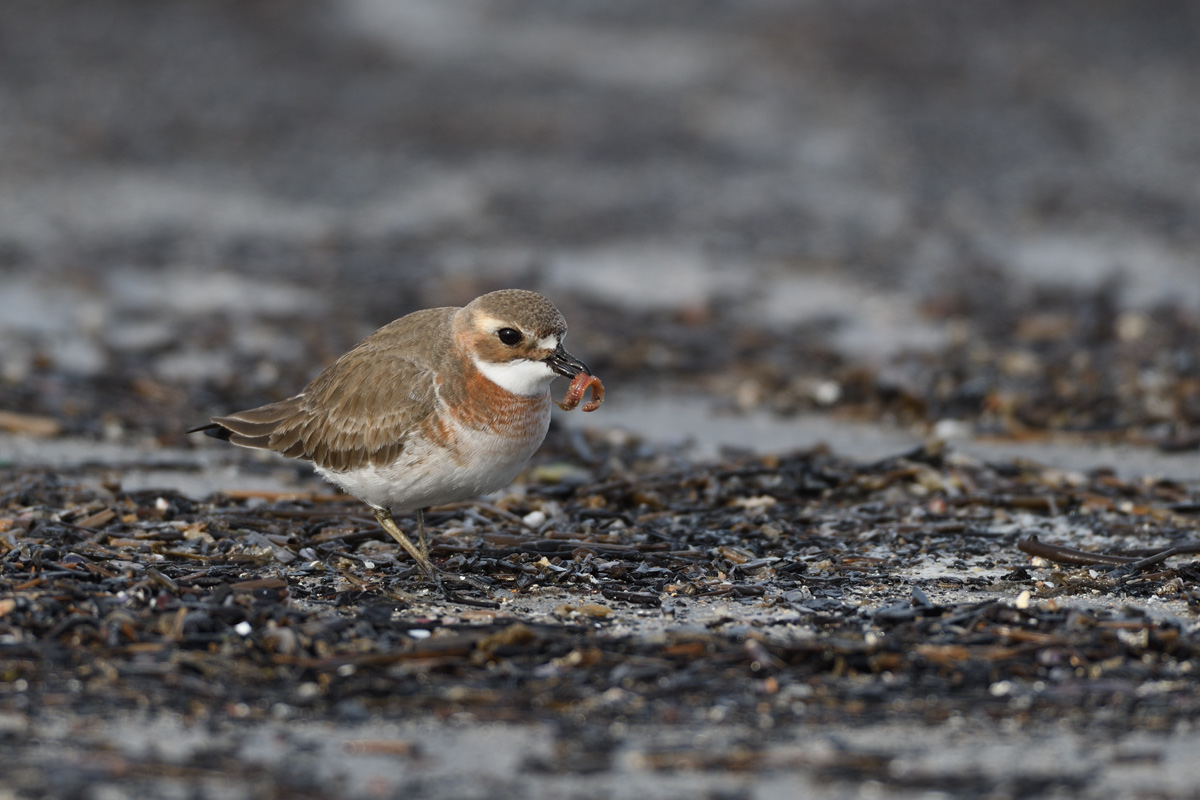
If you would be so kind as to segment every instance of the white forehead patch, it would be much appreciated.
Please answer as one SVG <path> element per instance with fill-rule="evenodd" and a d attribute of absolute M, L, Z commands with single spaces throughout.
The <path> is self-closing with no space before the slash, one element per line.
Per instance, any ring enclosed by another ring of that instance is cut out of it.
<path fill-rule="evenodd" d="M 553 350 L 557 349 L 560 344 L 560 337 L 552 334 L 544 338 L 537 343 L 538 348 Z"/>
<path fill-rule="evenodd" d="M 507 362 L 487 362 L 476 357 L 474 361 L 476 366 L 485 377 L 510 393 L 523 396 L 534 396 L 543 393 L 556 375 L 545 362 L 520 359 Z"/>

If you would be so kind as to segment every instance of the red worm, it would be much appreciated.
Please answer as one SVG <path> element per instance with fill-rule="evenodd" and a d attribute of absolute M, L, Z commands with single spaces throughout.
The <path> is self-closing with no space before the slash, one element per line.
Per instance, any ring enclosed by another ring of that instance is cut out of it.
<path fill-rule="evenodd" d="M 574 377 L 563 400 L 555 401 L 559 407 L 566 411 L 572 410 L 578 406 L 589 386 L 592 392 L 592 399 L 581 407 L 583 412 L 590 412 L 596 410 L 603 403 L 604 393 L 603 383 L 596 377 L 582 372 Z"/>

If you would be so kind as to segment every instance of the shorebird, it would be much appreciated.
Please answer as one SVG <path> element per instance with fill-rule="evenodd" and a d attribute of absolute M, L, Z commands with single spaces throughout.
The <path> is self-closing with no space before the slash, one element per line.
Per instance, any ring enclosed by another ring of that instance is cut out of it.
<path fill-rule="evenodd" d="M 423 513 L 428 507 L 468 499 L 508 486 L 545 438 L 550 420 L 550 383 L 557 375 L 574 379 L 561 407 L 572 410 L 590 386 L 593 399 L 582 410 L 594 411 L 603 399 L 603 386 L 584 363 L 563 349 L 567 326 L 561 313 L 542 295 L 526 290 L 502 290 L 480 296 L 465 306 L 427 309 L 406 315 L 372 333 L 313 379 L 302 391 L 286 400 L 211 419 L 210 423 L 193 429 L 244 447 L 264 449 L 311 462 L 318 474 L 368 505 L 381 526 L 404 548 L 427 578 L 439 584 L 438 573 L 429 560 Z M 419 547 L 395 525 L 393 512 L 416 510 Z"/>

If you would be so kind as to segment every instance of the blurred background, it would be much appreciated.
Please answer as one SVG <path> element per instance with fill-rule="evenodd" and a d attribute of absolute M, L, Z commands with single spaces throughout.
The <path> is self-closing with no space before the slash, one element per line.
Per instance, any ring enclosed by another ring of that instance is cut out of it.
<path fill-rule="evenodd" d="M 769 445 L 789 421 L 808 420 L 797 440 L 834 436 L 838 425 L 1025 442 L 1065 437 L 1185 453 L 1200 442 L 1200 6 L 1185 0 L 1072 0 L 1056 3 L 852 0 L 604 0 L 6 0 L 0 8 L 0 419 L 8 449 L 35 438 L 189 447 L 182 431 L 212 414 L 286 397 L 370 330 L 418 307 L 464 303 L 481 292 L 514 285 L 546 292 L 571 323 L 570 348 L 606 380 L 610 403 L 585 422 L 703 438 L 720 429 L 734 446 L 746 432 L 721 420 L 757 419 Z"/>

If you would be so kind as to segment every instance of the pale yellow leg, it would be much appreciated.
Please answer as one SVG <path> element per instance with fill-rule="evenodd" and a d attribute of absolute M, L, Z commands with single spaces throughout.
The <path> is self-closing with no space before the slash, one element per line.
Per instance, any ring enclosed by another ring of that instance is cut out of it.
<path fill-rule="evenodd" d="M 428 549 L 424 529 L 422 512 L 418 510 L 418 518 L 419 540 L 421 545 L 420 549 L 398 528 L 389 509 L 375 508 L 374 512 L 375 518 L 385 531 L 395 539 L 410 556 L 427 579 L 437 582 L 434 569 L 428 557 Z"/>
<path fill-rule="evenodd" d="M 420 508 L 417 512 L 418 535 L 419 547 L 412 542 L 396 525 L 389 510 L 375 508 L 373 513 L 378 522 L 388 534 L 392 536 L 411 557 L 426 578 L 444 591 L 441 578 L 448 574 L 433 566 L 429 559 L 427 538 L 424 523 L 424 510 Z M 489 589 L 486 583 L 470 576 L 462 575 L 460 576 L 449 576 L 459 581 L 468 583 L 478 589 Z"/>
<path fill-rule="evenodd" d="M 428 549 L 427 536 L 424 524 L 424 509 L 417 509 L 418 540 L 421 553 L 427 563 L 429 563 Z"/>

